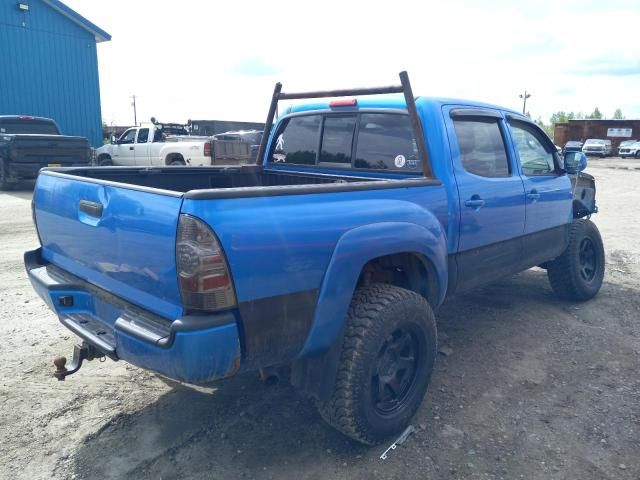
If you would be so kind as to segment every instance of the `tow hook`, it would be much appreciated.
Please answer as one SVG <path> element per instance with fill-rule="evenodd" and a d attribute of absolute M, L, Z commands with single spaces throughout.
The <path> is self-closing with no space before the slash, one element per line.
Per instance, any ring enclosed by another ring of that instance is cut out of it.
<path fill-rule="evenodd" d="M 97 358 L 105 357 L 106 355 L 91 345 L 84 342 L 83 344 L 74 346 L 73 357 L 70 365 L 66 368 L 67 357 L 56 357 L 53 362 L 56 368 L 56 369 L 53 375 L 60 381 L 64 381 L 66 376 L 73 374 L 79 370 L 84 360 L 90 361 Z"/>

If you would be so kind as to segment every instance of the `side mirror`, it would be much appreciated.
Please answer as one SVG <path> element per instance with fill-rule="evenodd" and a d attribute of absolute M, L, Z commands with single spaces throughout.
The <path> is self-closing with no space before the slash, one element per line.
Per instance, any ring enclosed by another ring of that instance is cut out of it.
<path fill-rule="evenodd" d="M 567 174 L 576 174 L 586 169 L 587 165 L 587 159 L 586 155 L 582 152 L 566 152 L 564 159 L 564 168 Z"/>
<path fill-rule="evenodd" d="M 111 138 L 111 144 L 117 144 L 117 140 L 115 135 L 112 135 Z"/>

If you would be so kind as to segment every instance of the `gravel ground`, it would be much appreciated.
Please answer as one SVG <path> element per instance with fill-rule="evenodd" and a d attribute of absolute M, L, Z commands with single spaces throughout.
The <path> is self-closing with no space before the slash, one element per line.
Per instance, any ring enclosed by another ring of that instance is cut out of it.
<path fill-rule="evenodd" d="M 589 171 L 597 177 L 600 213 L 594 217 L 603 234 L 607 256 L 607 272 L 602 292 L 592 301 L 578 305 L 555 300 L 543 270 L 533 269 L 447 302 L 437 313 L 442 349 L 427 396 L 413 422 L 418 431 L 383 461 L 378 458 L 385 447 L 367 448 L 354 443 L 322 423 L 310 400 L 298 394 L 284 382 L 274 387 L 264 387 L 255 374 L 249 374 L 199 388 L 170 383 L 122 362 L 91 362 L 64 383 L 51 377 L 53 356 L 71 353 L 75 339 L 54 317 L 32 290 L 23 270 L 22 253 L 38 244 L 30 217 L 31 189 L 0 194 L 0 408 L 0 478 L 61 478 L 80 479 L 143 478 L 388 479 L 640 479 L 640 241 L 640 218 L 634 206 L 640 204 L 640 161 L 591 160 Z"/>

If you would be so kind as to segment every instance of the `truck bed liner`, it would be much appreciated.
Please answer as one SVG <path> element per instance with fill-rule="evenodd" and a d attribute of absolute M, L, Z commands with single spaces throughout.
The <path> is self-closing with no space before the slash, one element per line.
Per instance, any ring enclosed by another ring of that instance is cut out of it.
<path fill-rule="evenodd" d="M 339 175 L 264 169 L 260 166 L 244 166 L 198 167 L 112 167 L 44 169 L 48 174 L 85 177 L 93 182 L 143 190 L 163 190 L 168 194 L 186 194 L 185 198 L 200 199 L 226 198 L 350 191 L 376 189 L 399 188 L 414 186 L 440 185 L 439 181 L 432 178 L 416 177 L 392 179 L 347 175 Z"/>

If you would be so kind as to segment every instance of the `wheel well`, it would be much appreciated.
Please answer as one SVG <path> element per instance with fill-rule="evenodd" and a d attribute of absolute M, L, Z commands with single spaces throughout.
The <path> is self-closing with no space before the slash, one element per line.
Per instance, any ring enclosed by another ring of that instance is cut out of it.
<path fill-rule="evenodd" d="M 184 159 L 181 153 L 172 153 L 168 154 L 165 160 L 165 165 L 169 165 L 174 161 L 182 161 L 184 164 Z"/>
<path fill-rule="evenodd" d="M 393 285 L 413 291 L 424 297 L 434 309 L 438 305 L 439 285 L 436 271 L 431 261 L 422 254 L 415 252 L 404 252 L 379 257 L 369 260 L 362 269 L 358 280 L 357 287 L 365 286 L 374 283 L 383 283 Z M 329 350 L 321 355 L 303 358 L 293 362 L 291 372 L 291 381 L 293 385 L 319 400 L 327 400 L 333 391 L 342 347 L 342 332 Z"/>
<path fill-rule="evenodd" d="M 369 285 L 373 283 L 381 283 L 390 284 L 416 292 L 422 296 L 435 308 L 438 302 L 438 279 L 432 263 L 423 254 L 412 252 L 403 252 L 375 258 L 366 263 L 361 272 L 358 280 L 357 287 Z"/>

